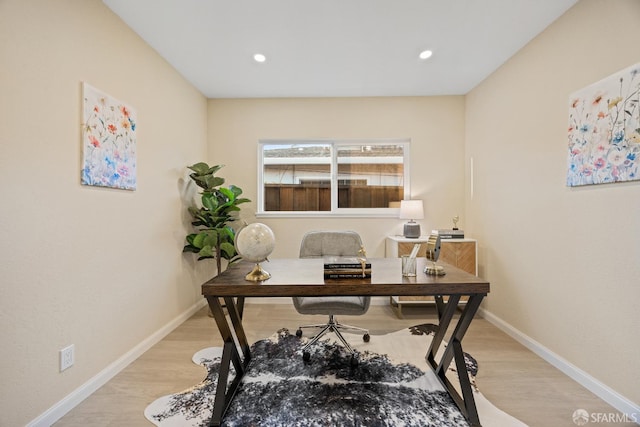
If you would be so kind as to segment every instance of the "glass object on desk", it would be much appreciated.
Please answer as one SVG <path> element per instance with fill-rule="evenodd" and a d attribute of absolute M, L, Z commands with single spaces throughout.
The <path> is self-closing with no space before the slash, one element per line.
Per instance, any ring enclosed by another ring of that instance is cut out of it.
<path fill-rule="evenodd" d="M 406 255 L 401 257 L 402 265 L 402 275 L 406 277 L 415 277 L 416 275 L 416 259 L 415 257 L 407 256 Z"/>

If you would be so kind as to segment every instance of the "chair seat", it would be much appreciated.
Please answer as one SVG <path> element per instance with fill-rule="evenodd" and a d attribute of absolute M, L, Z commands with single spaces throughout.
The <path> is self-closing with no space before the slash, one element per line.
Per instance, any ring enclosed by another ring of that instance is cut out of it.
<path fill-rule="evenodd" d="M 354 296 L 349 296 L 333 297 L 329 296 L 327 297 L 297 297 L 293 298 L 296 309 L 300 314 L 325 314 L 330 313 L 334 315 L 360 315 L 366 313 L 369 305 L 366 297 Z"/>
<path fill-rule="evenodd" d="M 368 330 L 338 323 L 334 316 L 339 315 L 361 315 L 366 313 L 369 307 L 371 296 L 316 296 L 312 297 L 292 297 L 296 311 L 302 314 L 313 315 L 329 315 L 329 321 L 325 324 L 300 326 L 296 332 L 296 336 L 301 337 L 303 328 L 322 328 L 302 349 L 304 362 L 308 362 L 310 358 L 309 348 L 328 332 L 333 332 L 351 355 L 351 366 L 357 365 L 357 354 L 341 334 L 340 330 L 358 331 L 363 333 L 363 341 L 368 342 L 370 338 Z M 314 258 L 344 256 L 352 257 L 365 256 L 361 238 L 355 231 L 310 231 L 303 236 L 300 251 L 300 258 Z"/>

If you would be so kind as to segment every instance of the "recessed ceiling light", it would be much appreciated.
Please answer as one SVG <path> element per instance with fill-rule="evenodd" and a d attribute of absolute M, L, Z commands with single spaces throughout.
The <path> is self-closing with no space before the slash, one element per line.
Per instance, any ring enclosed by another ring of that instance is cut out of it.
<path fill-rule="evenodd" d="M 419 58 L 422 59 L 427 59 L 431 57 L 433 53 L 431 50 L 425 50 L 421 52 L 420 51 Z"/>
<path fill-rule="evenodd" d="M 253 57 L 255 61 L 261 63 L 266 61 L 266 56 L 262 54 L 258 53 L 259 54 L 255 54 Z"/>

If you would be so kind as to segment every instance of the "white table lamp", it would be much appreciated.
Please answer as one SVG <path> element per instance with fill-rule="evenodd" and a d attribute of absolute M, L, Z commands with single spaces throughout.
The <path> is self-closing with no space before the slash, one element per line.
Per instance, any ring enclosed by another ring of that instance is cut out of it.
<path fill-rule="evenodd" d="M 400 207 L 400 219 L 409 219 L 410 221 L 404 225 L 403 235 L 407 238 L 416 238 L 420 237 L 420 225 L 414 220 L 424 218 L 423 201 L 421 200 L 402 200 Z"/>

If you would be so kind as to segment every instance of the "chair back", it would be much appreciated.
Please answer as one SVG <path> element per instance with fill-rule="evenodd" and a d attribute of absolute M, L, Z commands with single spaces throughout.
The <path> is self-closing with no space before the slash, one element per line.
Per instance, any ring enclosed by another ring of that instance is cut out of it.
<path fill-rule="evenodd" d="M 362 241 L 358 233 L 351 231 L 312 231 L 306 233 L 303 237 L 300 248 L 299 258 L 317 258 L 325 256 L 339 256 L 352 257 L 360 255 L 359 251 L 362 249 Z"/>
<path fill-rule="evenodd" d="M 318 258 L 326 256 L 333 256 L 356 257 L 362 248 L 362 241 L 358 233 L 351 231 L 310 231 L 303 236 L 300 248 L 299 258 Z M 361 315 L 367 312 L 370 305 L 371 296 L 325 296 L 323 297 L 292 297 L 295 309 L 302 314 L 349 315 Z"/>

